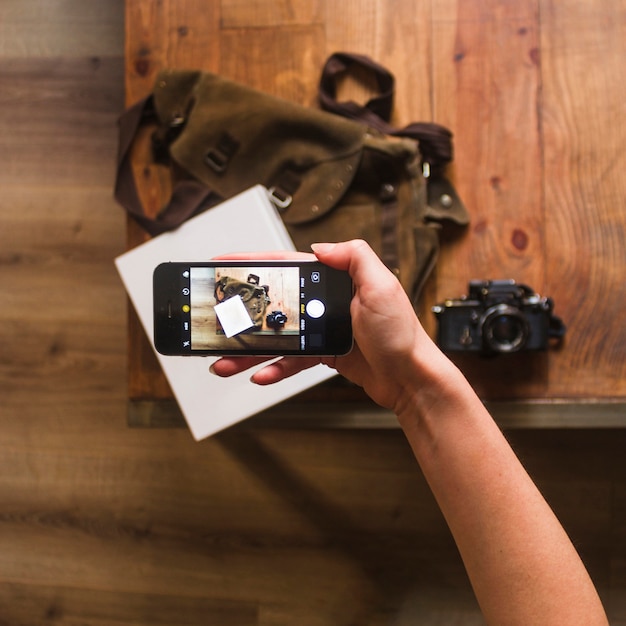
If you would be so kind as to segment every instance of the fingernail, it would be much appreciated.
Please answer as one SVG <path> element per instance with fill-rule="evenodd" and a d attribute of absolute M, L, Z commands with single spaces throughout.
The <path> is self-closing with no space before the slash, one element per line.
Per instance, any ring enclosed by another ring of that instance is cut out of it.
<path fill-rule="evenodd" d="M 335 243 L 315 243 L 311 245 L 311 249 L 316 253 L 324 254 L 329 253 L 333 250 L 336 245 Z"/>

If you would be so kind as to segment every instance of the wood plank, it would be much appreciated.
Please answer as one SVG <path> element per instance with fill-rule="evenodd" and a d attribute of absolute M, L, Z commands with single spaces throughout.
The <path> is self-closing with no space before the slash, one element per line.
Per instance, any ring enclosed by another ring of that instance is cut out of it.
<path fill-rule="evenodd" d="M 470 212 L 471 224 L 466 231 L 443 247 L 437 270 L 437 301 L 466 294 L 470 279 L 515 279 L 541 293 L 545 287 L 545 250 L 541 158 L 541 139 L 538 119 L 541 78 L 537 55 L 539 43 L 539 15 L 536 0 L 512 3 L 488 2 L 480 4 L 450 1 L 433 5 L 434 41 L 435 118 L 455 132 L 455 155 L 454 174 L 457 187 Z M 549 382 L 550 357 L 544 354 L 524 354 L 488 360 L 472 355 L 454 355 L 454 359 L 466 374 L 481 396 L 487 399 L 550 397 Z"/>
<path fill-rule="evenodd" d="M 395 77 L 394 104 L 391 123 L 400 128 L 416 121 L 438 121 L 433 110 L 434 95 L 432 69 L 432 17 L 431 2 L 387 2 L 381 0 L 343 2 L 340 11 L 335 5 L 327 4 L 326 31 L 326 55 L 343 50 L 367 55 L 388 69 Z M 434 275 L 424 286 L 419 314 L 428 333 L 434 335 L 436 322 L 430 313 L 428 302 L 437 301 Z M 379 91 L 367 84 L 359 84 L 356 88 L 350 83 L 346 86 L 339 81 L 338 99 L 343 100 L 354 100 L 362 104 Z"/>
<path fill-rule="evenodd" d="M 535 0 L 511 3 L 491 2 L 480 3 L 446 2 L 433 5 L 434 43 L 435 118 L 455 133 L 455 178 L 458 189 L 469 210 L 472 222 L 469 230 L 456 241 L 444 248 L 437 272 L 439 298 L 456 297 L 467 292 L 467 282 L 474 278 L 511 278 L 527 283 L 540 292 L 544 286 L 544 254 L 541 159 L 538 117 L 538 100 L 540 88 L 540 72 L 536 57 L 539 44 L 538 8 Z"/>
<path fill-rule="evenodd" d="M 365 54 L 389 69 L 396 78 L 395 105 L 392 123 L 402 126 L 414 121 L 433 121 L 432 97 L 432 49 L 431 2 L 390 2 L 383 0 L 348 0 L 339 7 L 332 3 L 327 3 L 325 56 L 337 51 L 345 51 Z"/>
<path fill-rule="evenodd" d="M 3 467 L 15 466 L 14 479 L 36 481 L 37 491 L 7 489 L 7 482 L 0 483 L 7 516 L 18 522 L 18 514 L 10 516 L 9 512 L 40 507 L 62 517 L 64 508 L 81 501 L 83 512 L 67 510 L 67 525 L 78 524 L 81 515 L 86 515 L 85 526 L 101 518 L 103 535 L 109 533 L 108 527 L 123 523 L 113 513 L 119 507 L 127 508 L 128 522 L 140 536 L 142 525 L 162 524 L 153 528 L 157 534 L 172 526 L 197 534 L 205 527 L 226 535 L 258 533 L 269 536 L 283 532 L 303 535 L 303 544 L 322 541 L 327 534 L 346 535 L 368 532 L 432 533 L 434 541 L 450 543 L 449 532 L 400 432 L 368 433 L 355 437 L 350 432 L 336 433 L 239 429 L 235 434 L 223 435 L 201 447 L 178 433 L 135 431 L 129 433 L 129 444 L 116 447 L 105 422 L 95 421 L 92 434 L 58 425 L 70 445 L 64 445 L 54 434 L 39 446 L 39 454 L 31 457 L 24 439 L 15 438 L 12 445 L 3 444 Z M 105 440 L 95 439 L 90 449 L 79 444 L 96 434 L 101 432 Z M 102 502 L 101 496 L 116 494 L 115 504 Z M 372 516 L 351 515 L 350 511 L 372 511 Z M 380 458 L 367 458 L 372 449 L 378 449 Z M 190 515 L 180 518 L 179 512 L 185 510 Z M 259 508 L 252 518 L 247 512 Z M 281 447 L 292 447 L 287 455 Z M 109 513 L 104 512 L 107 506 L 114 506 Z M 184 489 L 171 489 L 176 483 Z"/>
<path fill-rule="evenodd" d="M 235 29 L 222 31 L 220 36 L 221 58 L 219 73 L 228 78 L 262 91 L 308 106 L 317 106 L 317 86 L 324 57 L 323 47 L 324 39 L 324 27 L 314 23 L 310 25 L 291 25 L 278 28 L 272 27 L 262 27 Z"/>
<path fill-rule="evenodd" d="M 323 60 L 332 50 L 347 49 L 368 53 L 392 69 L 398 82 L 395 118 L 399 124 L 430 117 L 454 130 L 456 158 L 452 176 L 471 213 L 473 223 L 465 233 L 446 232 L 436 273 L 427 286 L 424 299 L 431 303 L 466 293 L 471 278 L 515 278 L 544 295 L 556 296 L 556 312 L 567 319 L 569 312 L 576 311 L 565 349 L 544 354 L 524 354 L 487 361 L 471 355 L 454 358 L 485 399 L 561 398 L 624 397 L 623 360 L 615 367 L 623 348 L 623 335 L 613 328 L 619 339 L 609 348 L 584 326 L 594 324 L 592 305 L 580 324 L 581 308 L 568 292 L 569 279 L 551 294 L 546 253 L 572 224 L 555 224 L 558 232 L 546 239 L 548 211 L 544 193 L 542 87 L 550 94 L 550 71 L 542 70 L 538 1 L 477 4 L 456 2 L 403 4 L 401 26 L 395 19 L 400 7 L 375 0 L 344 3 L 340 9 L 326 7 L 325 26 L 318 22 L 319 6 L 308 5 L 310 24 L 304 24 L 304 14 L 285 4 L 254 3 L 247 14 L 240 3 L 227 5 L 229 27 L 218 30 L 221 74 L 260 89 L 315 107 L 316 83 Z M 148 25 L 167 33 L 167 47 L 152 50 L 141 48 L 159 64 L 195 65 L 194 50 L 179 42 L 173 28 L 193 7 L 164 5 L 158 14 L 144 7 L 137 29 L 140 39 L 151 36 Z M 131 314 L 132 371 L 143 366 L 147 375 L 137 374 L 132 396 L 168 398 L 170 391 L 143 337 L 132 339 L 139 327 Z M 614 238 L 598 237 L 594 258 L 602 259 L 601 249 L 607 249 L 616 275 L 621 275 L 619 233 L 607 226 L 603 232 L 615 233 Z M 582 363 L 592 375 L 583 380 L 577 375 L 575 388 L 562 372 L 573 363 Z M 419 312 L 428 331 L 434 336 L 437 325 L 426 303 Z M 597 265 L 606 285 L 621 292 L 600 259 Z M 368 97 L 363 85 L 348 85 L 348 93 Z M 609 372 L 595 365 L 605 354 Z M 417 89 L 410 89 L 417 76 L 424 77 Z M 131 20 L 140 4 L 130 2 Z M 616 216 L 607 214 L 605 224 L 614 224 Z M 570 250 L 569 243 L 559 247 L 564 255 Z M 138 230 L 131 228 L 132 243 Z M 267 26 L 276 17 L 279 24 Z M 563 257 L 556 265 L 565 265 Z"/>
<path fill-rule="evenodd" d="M 121 56 L 123 52 L 123 31 L 120 27 L 123 18 L 124 0 L 91 3 L 80 0 L 4 0 L 0 5 L 0 58 L 39 57 L 82 57 Z"/>
<path fill-rule="evenodd" d="M 124 216 L 112 201 L 110 189 L 77 187 L 37 187 L 28 190 L 16 185 L 4 188 L 0 201 L 0 281 L 3 286 L 0 311 L 0 384 L 5 411 L 11 403 L 9 399 L 16 393 L 25 405 L 32 401 L 32 394 L 44 393 L 60 386 L 72 393 L 75 400 L 93 397 L 94 389 L 101 388 L 104 394 L 118 387 L 123 378 L 125 355 L 124 321 L 125 315 L 123 286 L 112 264 L 112 257 L 124 250 L 123 224 Z"/>
<path fill-rule="evenodd" d="M 239 428 L 199 445 L 174 438 L 168 447 L 164 431 L 143 432 L 133 445 L 104 444 L 98 436 L 94 447 L 76 444 L 95 435 L 79 429 L 68 440 L 76 445 L 56 447 L 53 438 L 34 455 L 23 443 L 1 447 L 0 462 L 12 482 L 0 481 L 3 503 L 0 567 L 4 580 L 16 589 L 27 583 L 36 591 L 52 579 L 68 612 L 85 610 L 75 596 L 84 586 L 91 590 L 94 612 L 103 597 L 128 597 L 131 608 L 147 594 L 166 610 L 177 596 L 181 607 L 207 606 L 227 612 L 238 601 L 245 607 L 258 604 L 263 615 L 296 615 L 302 624 L 345 623 L 366 616 L 430 614 L 477 616 L 476 606 L 443 520 L 400 432 L 393 432 L 268 431 L 246 432 Z M 513 444 L 559 513 L 583 554 L 592 554 L 593 575 L 603 584 L 607 581 L 607 555 L 602 553 L 611 519 L 610 481 L 624 445 L 610 432 L 526 432 L 513 433 Z M 17 482 L 36 486 L 25 490 L 5 489 L 5 485 Z"/>
<path fill-rule="evenodd" d="M 551 387 L 554 394 L 580 396 L 589 393 L 602 397 L 623 397 L 626 393 L 626 329 L 623 322 L 626 297 L 626 255 L 624 251 L 626 232 L 623 207 L 626 185 L 622 173 L 626 165 L 625 142 L 626 85 L 624 73 L 626 7 L 620 2 L 576 2 L 565 8 L 557 2 L 541 0 L 542 29 L 543 115 L 546 222 L 546 283 L 569 326 L 565 350 L 556 356 L 551 370 Z"/>
<path fill-rule="evenodd" d="M 0 59 L 0 105 L 11 114 L 0 117 L 0 184 L 4 188 L 17 185 L 45 185 L 112 186 L 114 167 L 103 165 L 102 155 L 115 155 L 117 143 L 116 121 L 124 103 L 120 88 L 123 81 L 124 66 L 121 58 L 92 58 Z"/>
<path fill-rule="evenodd" d="M 0 232 L 0 264 L 10 264 L 47 265 L 65 262 L 109 264 L 108 270 L 113 277 L 115 271 L 111 263 L 113 256 L 123 253 L 126 248 L 124 228 L 125 224 L 125 212 L 113 200 L 109 180 L 103 180 L 99 186 L 75 185 L 43 185 L 23 186 L 19 184 L 4 186 L 0 198 L 0 218 L 2 225 Z"/>
<path fill-rule="evenodd" d="M 42 188 L 27 191 L 18 187 L 5 189 L 0 201 L 0 212 L 2 216 L 0 234 L 0 275 L 3 287 L 1 316 L 5 323 L 22 323 L 25 312 L 33 323 L 41 325 L 87 321 L 95 328 L 98 323 L 119 323 L 123 321 L 123 287 L 112 263 L 112 257 L 124 249 L 123 230 L 124 216 L 111 200 L 109 189 Z"/>
<path fill-rule="evenodd" d="M 325 18 L 323 11 L 325 4 L 324 0 L 313 0 L 305 3 L 288 0 L 231 0 L 222 3 L 222 29 L 242 29 L 268 27 L 275 28 L 283 26 L 323 24 Z"/>
<path fill-rule="evenodd" d="M 42 618 L 68 624 L 106 624 L 110 626 L 135 626 L 140 623 L 158 626 L 196 626 L 200 624 L 236 624 L 240 626 L 256 626 L 258 622 L 258 610 L 256 604 L 237 601 L 222 601 L 211 598 L 183 597 L 176 595 L 106 591 L 50 585 L 16 584 L 4 582 L 0 589 L 0 602 L 5 623 L 32 626 L 41 623 Z"/>
<path fill-rule="evenodd" d="M 126 34 L 126 104 L 131 105 L 151 92 L 158 72 L 165 67 L 190 68 L 218 72 L 220 63 L 220 2 L 205 3 L 200 0 L 189 0 L 182 2 L 147 3 L 140 0 L 127 0 L 125 6 Z M 134 311 L 129 309 L 128 322 L 129 386 L 129 398 L 134 399 L 149 397 L 157 398 L 172 398 L 172 392 Z M 146 240 L 145 232 L 129 219 L 128 228 L 128 246 L 132 248 Z M 154 174 L 154 180 L 162 180 L 155 168 L 149 173 Z"/>
<path fill-rule="evenodd" d="M 97 441 L 95 451 L 79 446 L 41 449 L 37 456 L 24 455 L 24 447 L 2 447 L 2 464 L 11 465 L 13 481 L 35 481 L 36 490 L 2 492 L 4 483 L 0 481 L 3 502 L 0 566 L 5 581 L 13 585 L 43 586 L 52 577 L 69 604 L 68 611 L 79 610 L 71 590 L 86 587 L 104 596 L 126 593 L 131 598 L 149 593 L 167 608 L 169 597 L 178 596 L 182 607 L 208 596 L 218 605 L 233 602 L 258 603 L 283 613 L 303 616 L 303 624 L 335 623 L 333 619 L 374 610 L 396 578 L 421 564 L 432 574 L 431 560 L 441 559 L 441 550 L 455 554 L 449 535 L 432 497 L 421 503 L 415 499 L 416 491 L 428 493 L 400 432 L 383 439 L 384 456 L 369 458 L 363 451 L 382 444 L 379 435 L 350 443 L 352 435 L 338 439 L 327 434 L 284 433 L 276 439 L 267 432 L 258 437 L 222 436 L 205 445 L 170 446 L 163 456 L 140 451 L 142 446 L 105 448 Z M 429 537 L 414 551 L 396 550 L 418 529 Z M 455 567 L 446 574 L 459 582 L 466 580 L 457 554 Z M 382 478 L 374 492 L 367 475 Z M 346 597 L 363 597 L 363 603 L 345 602 Z M 439 529 L 432 534 L 431 521 L 436 519 Z M 388 512 L 378 517 L 378 502 Z M 406 580 L 412 580 L 421 571 L 419 566 Z M 393 496 L 390 486 L 402 487 Z M 363 504 L 348 504 L 355 497 Z M 77 432 L 72 440 L 86 436 Z M 400 454 L 389 454 L 400 446 Z"/>
<path fill-rule="evenodd" d="M 129 105 L 151 93 L 157 73 L 164 68 L 179 68 L 202 69 L 208 71 L 219 71 L 220 54 L 219 35 L 219 28 L 221 17 L 219 2 L 207 2 L 203 0 L 187 0 L 183 2 L 171 2 L 167 0 L 158 3 L 146 2 L 142 0 L 127 0 L 125 4 L 126 36 L 126 103 Z"/>

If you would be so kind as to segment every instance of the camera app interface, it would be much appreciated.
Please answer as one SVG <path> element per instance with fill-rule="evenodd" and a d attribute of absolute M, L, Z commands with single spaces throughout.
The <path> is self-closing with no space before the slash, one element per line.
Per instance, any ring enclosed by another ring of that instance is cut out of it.
<path fill-rule="evenodd" d="M 324 300 L 325 283 L 324 268 L 288 267 L 267 266 L 215 267 L 192 266 L 181 271 L 182 315 L 182 349 L 192 351 L 221 350 L 278 350 L 292 352 L 323 347 L 326 307 Z"/>

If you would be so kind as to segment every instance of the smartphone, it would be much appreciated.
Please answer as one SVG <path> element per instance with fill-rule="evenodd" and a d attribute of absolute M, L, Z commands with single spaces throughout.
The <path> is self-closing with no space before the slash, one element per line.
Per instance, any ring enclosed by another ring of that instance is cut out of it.
<path fill-rule="evenodd" d="M 155 268 L 153 279 L 154 315 L 154 343 L 158 352 L 165 355 L 200 356 L 215 355 L 279 355 L 326 356 L 347 354 L 351 350 L 353 342 L 350 310 L 353 288 L 349 274 L 329 267 L 315 261 L 246 261 L 180 262 L 164 263 Z"/>

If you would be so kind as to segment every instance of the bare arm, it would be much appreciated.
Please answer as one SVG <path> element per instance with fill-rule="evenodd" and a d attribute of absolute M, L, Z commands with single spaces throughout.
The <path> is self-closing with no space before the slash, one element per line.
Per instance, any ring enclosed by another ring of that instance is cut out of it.
<path fill-rule="evenodd" d="M 398 417 L 410 444 L 453 534 L 480 605 L 489 624 L 550 624 L 587 625 L 608 623 L 595 589 L 579 557 L 561 525 L 516 457 L 500 431 L 462 376 L 444 364 L 439 371 L 426 373 L 421 381 L 427 381 L 432 375 L 430 391 L 438 393 L 438 398 L 415 397 L 407 402 L 403 411 Z"/>
<path fill-rule="evenodd" d="M 319 261 L 350 272 L 357 290 L 351 308 L 356 346 L 348 356 L 323 361 L 359 385 L 378 403 L 394 411 L 454 536 L 485 619 L 491 624 L 592 625 L 608 623 L 592 581 L 564 530 L 463 375 L 434 344 L 423 329 L 398 282 L 364 242 L 354 241 L 341 244 L 314 246 Z M 255 373 L 253 380 L 260 384 L 271 384 L 319 361 L 295 357 L 283 359 Z M 219 375 L 228 375 L 249 367 L 254 360 L 228 358 L 215 363 L 212 369 Z"/>

